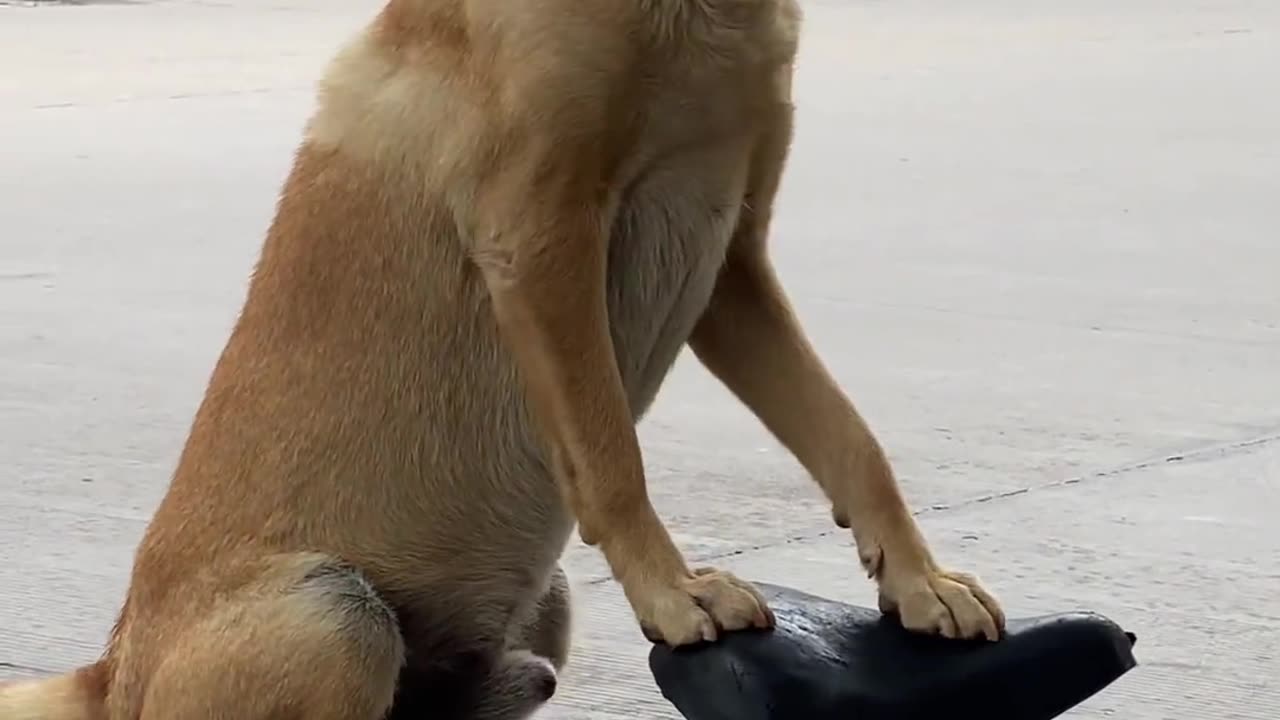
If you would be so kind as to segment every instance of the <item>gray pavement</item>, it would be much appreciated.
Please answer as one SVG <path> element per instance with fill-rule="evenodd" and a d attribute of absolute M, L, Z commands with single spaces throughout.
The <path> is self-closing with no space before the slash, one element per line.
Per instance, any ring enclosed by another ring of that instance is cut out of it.
<path fill-rule="evenodd" d="M 1139 668 L 1071 714 L 1082 719 L 1280 718 L 1280 84 L 1280 4 L 1270 0 L 975 0 L 811 1 L 797 79 L 798 132 L 773 241 L 781 271 L 818 346 L 885 442 L 939 555 L 984 577 L 1015 616 L 1086 607 L 1107 613 L 1139 634 Z M 123 594 L 133 547 L 166 482 L 213 361 L 227 334 L 324 61 L 375 7 L 375 0 L 227 0 L 66 5 L 0 2 L 0 678 L 58 671 L 96 656 Z M 691 558 L 712 559 L 743 574 L 864 604 L 874 600 L 843 534 L 831 532 L 827 511 L 797 465 L 690 357 L 684 357 L 641 432 L 658 508 Z M 643 666 L 646 648 L 595 552 L 575 545 L 567 555 L 578 605 L 576 657 L 549 719 L 673 718 Z"/>

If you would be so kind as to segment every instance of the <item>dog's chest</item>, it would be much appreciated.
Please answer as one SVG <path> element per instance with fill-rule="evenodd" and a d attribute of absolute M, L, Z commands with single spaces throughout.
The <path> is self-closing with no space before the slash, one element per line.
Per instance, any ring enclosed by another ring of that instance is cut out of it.
<path fill-rule="evenodd" d="M 737 158 L 730 148 L 681 159 L 647 174 L 625 195 L 613 226 L 609 244 L 608 297 L 612 337 L 621 374 L 635 417 L 644 413 L 708 303 L 739 215 L 744 194 L 745 158 Z"/>
<path fill-rule="evenodd" d="M 789 99 L 777 81 L 794 53 L 795 23 L 798 13 L 792 0 L 710 0 L 700 4 L 671 4 L 672 18 L 681 27 L 682 43 L 671 50 L 680 58 L 656 69 L 644 85 L 648 105 L 636 159 L 643 168 L 624 189 L 609 241 L 608 292 L 611 331 L 621 376 L 635 417 L 643 415 L 707 306 L 743 207 L 753 151 L 763 125 L 771 121 Z"/>

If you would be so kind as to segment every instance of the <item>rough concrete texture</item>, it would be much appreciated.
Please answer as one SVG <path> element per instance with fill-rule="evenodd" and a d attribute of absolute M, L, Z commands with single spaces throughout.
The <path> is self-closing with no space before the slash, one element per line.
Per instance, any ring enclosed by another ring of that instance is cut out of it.
<path fill-rule="evenodd" d="M 1280 718 L 1280 177 L 1280 4 L 1270 0 L 979 0 L 811 1 L 796 85 L 799 130 L 774 232 L 777 263 L 818 346 L 884 441 L 941 557 L 983 575 L 1014 615 L 1091 607 L 1137 631 L 1141 667 L 1073 713 L 1074 718 Z M 324 60 L 374 10 L 375 0 L 229 0 L 0 6 L 0 678 L 59 670 L 94 658 L 118 609 L 135 543 L 165 484 L 212 363 L 226 336 Z M 641 430 L 656 503 L 691 559 L 717 561 L 747 576 L 870 604 L 874 600 L 844 534 L 831 531 L 827 511 L 795 462 L 688 356 Z M 577 657 L 548 718 L 673 718 L 642 664 L 647 648 L 595 552 L 575 545 L 567 554 L 578 603 Z"/>

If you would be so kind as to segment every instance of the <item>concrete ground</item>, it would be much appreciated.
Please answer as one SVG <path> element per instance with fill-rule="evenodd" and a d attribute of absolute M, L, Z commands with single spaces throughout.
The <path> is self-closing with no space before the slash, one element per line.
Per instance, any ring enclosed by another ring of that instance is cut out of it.
<path fill-rule="evenodd" d="M 798 134 L 774 233 L 778 265 L 819 348 L 884 440 L 939 555 L 984 577 L 1015 616 L 1086 607 L 1107 613 L 1138 634 L 1140 667 L 1073 713 L 1073 718 L 1280 718 L 1280 225 L 1280 4 L 1270 0 L 968 0 L 811 0 L 797 80 Z M 229 329 L 324 60 L 373 10 L 376 0 L 169 1 L 77 4 L 0 2 L 0 679 L 48 672 L 93 659 L 121 601 L 133 547 L 166 482 L 212 363 Z M 831 531 L 826 509 L 794 461 L 688 356 L 641 430 L 656 503 L 687 553 L 755 577 L 863 604 L 874 601 L 844 534 Z M 647 648 L 595 552 L 575 545 L 567 555 L 578 602 L 577 655 L 549 719 L 673 718 L 642 664 Z"/>

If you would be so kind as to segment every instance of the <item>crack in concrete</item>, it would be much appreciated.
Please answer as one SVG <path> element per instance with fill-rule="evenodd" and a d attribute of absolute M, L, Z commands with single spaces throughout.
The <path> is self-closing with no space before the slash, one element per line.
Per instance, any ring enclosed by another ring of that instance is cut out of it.
<path fill-rule="evenodd" d="M 1118 476 L 1166 464 L 1201 461 L 1220 458 L 1275 442 L 1280 440 L 1280 433 L 1272 433 L 1246 440 L 1206 446 L 1147 460 L 1124 464 L 1108 469 L 1062 479 L 1047 483 L 971 498 L 954 503 L 940 503 L 921 509 L 913 514 L 917 516 L 937 513 L 987 503 L 1040 491 L 1079 484 L 1083 482 Z"/>
<path fill-rule="evenodd" d="M 26 109 L 37 111 L 72 109 L 142 103 L 214 99 L 236 98 L 248 96 L 303 92 L 309 90 L 307 85 L 263 87 L 233 90 L 132 95 L 113 98 L 82 101 L 49 102 L 30 106 Z"/>
<path fill-rule="evenodd" d="M 973 506 L 991 503 L 1036 492 L 1077 485 L 1085 482 L 1118 476 L 1168 464 L 1211 460 L 1231 456 L 1280 441 L 1280 432 L 1274 432 L 1245 440 L 1205 446 L 1146 460 L 1123 464 L 1112 468 L 1066 478 L 1042 484 L 974 497 L 951 503 L 938 503 L 912 512 L 915 517 L 938 514 Z M 800 533 L 767 543 L 737 548 L 689 559 L 693 563 L 709 562 L 841 534 L 850 534 L 848 530 L 836 528 L 820 532 Z M 610 582 L 614 579 L 604 576 L 585 581 L 584 586 L 594 586 Z"/>
<path fill-rule="evenodd" d="M 42 674 L 46 674 L 54 672 L 46 668 L 36 667 L 18 663 L 0 660 L 0 670 L 14 670 L 27 673 Z M 0 685 L 9 681 L 0 681 Z"/>

